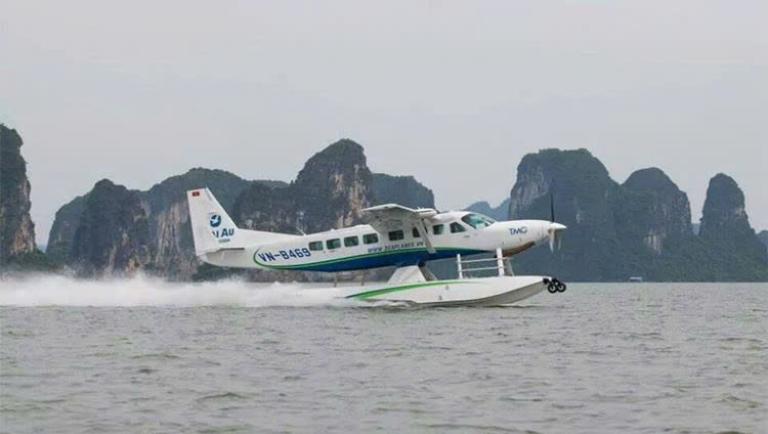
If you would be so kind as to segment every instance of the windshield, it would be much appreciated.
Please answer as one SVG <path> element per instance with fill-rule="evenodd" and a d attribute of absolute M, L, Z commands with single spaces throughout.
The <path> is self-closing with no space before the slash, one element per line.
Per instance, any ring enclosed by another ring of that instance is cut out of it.
<path fill-rule="evenodd" d="M 491 225 L 496 222 L 489 217 L 479 214 L 471 213 L 464 216 L 461 220 L 472 227 L 476 229 L 480 229 Z"/>

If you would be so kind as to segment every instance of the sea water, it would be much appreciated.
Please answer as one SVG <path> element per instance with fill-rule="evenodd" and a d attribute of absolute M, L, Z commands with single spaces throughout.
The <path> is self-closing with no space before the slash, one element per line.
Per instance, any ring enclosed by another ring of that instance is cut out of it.
<path fill-rule="evenodd" d="M 81 281 L 59 276 L 0 281 L 0 433 L 36 432 L 424 432 L 659 433 L 768 432 L 768 285 L 758 284 L 571 284 L 565 294 L 542 293 L 511 308 L 409 309 L 339 300 L 335 289 L 293 284 L 257 285 L 235 281 L 200 284 L 171 284 L 153 280 Z"/>

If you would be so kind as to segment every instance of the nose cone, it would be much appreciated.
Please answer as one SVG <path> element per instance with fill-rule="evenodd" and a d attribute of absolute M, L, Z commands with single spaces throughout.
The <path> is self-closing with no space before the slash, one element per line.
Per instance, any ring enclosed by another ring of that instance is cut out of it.
<path fill-rule="evenodd" d="M 559 223 L 553 222 L 549 224 L 549 230 L 554 231 L 559 231 L 567 229 L 567 226 L 564 225 Z"/>

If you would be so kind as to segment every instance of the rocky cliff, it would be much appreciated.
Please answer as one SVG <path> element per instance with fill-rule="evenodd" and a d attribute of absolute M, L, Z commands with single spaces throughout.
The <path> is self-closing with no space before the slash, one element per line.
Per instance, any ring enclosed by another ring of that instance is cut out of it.
<path fill-rule="evenodd" d="M 98 182 L 86 197 L 79 223 L 72 240 L 70 262 L 75 265 L 79 275 L 88 277 L 118 274 L 130 275 L 147 264 L 152 259 L 149 247 L 149 223 L 148 216 L 138 192 L 129 190 L 123 186 L 116 185 L 107 179 Z"/>
<path fill-rule="evenodd" d="M 710 180 L 703 209 L 699 234 L 702 238 L 710 240 L 718 240 L 724 237 L 741 236 L 755 234 L 749 223 L 745 208 L 745 202 L 743 193 L 734 179 L 722 173 L 716 175 Z"/>
<path fill-rule="evenodd" d="M 357 143 L 345 139 L 332 144 L 309 159 L 294 181 L 289 184 L 276 181 L 246 181 L 228 172 L 198 168 L 181 175 L 168 178 L 145 192 L 132 191 L 105 180 L 98 183 L 92 191 L 71 201 L 58 211 L 49 238 L 49 251 L 52 257 L 71 266 L 84 275 L 129 274 L 139 269 L 171 279 L 186 280 L 194 277 L 205 278 L 222 274 L 203 266 L 201 271 L 194 253 L 185 192 L 190 189 L 208 186 L 239 227 L 289 233 L 312 232 L 350 225 L 360 221 L 360 210 L 376 201 L 376 189 L 389 200 L 416 206 L 434 206 L 432 192 L 410 177 L 393 177 L 381 174 L 374 177 L 367 166 L 363 148 Z M 291 279 L 305 276 L 283 276 Z M 117 199 L 109 199 L 110 193 Z"/>
<path fill-rule="evenodd" d="M 294 189 L 290 187 L 272 187 L 261 184 L 253 184 L 243 191 L 236 200 L 233 206 L 232 219 L 237 223 L 238 227 L 264 231 L 297 234 L 304 230 L 304 217 L 296 202 Z"/>
<path fill-rule="evenodd" d="M 565 151 L 550 149 L 525 156 L 519 164 L 517 180 L 504 207 L 516 219 L 549 219 L 551 196 L 555 202 L 556 220 L 567 225 L 561 249 L 551 254 L 546 247 L 529 250 L 513 259 L 517 273 L 553 274 L 566 280 L 597 281 L 619 281 L 639 275 L 648 280 L 768 280 L 768 254 L 751 227 L 744 209 L 744 197 L 736 182 L 724 175 L 717 175 L 710 183 L 698 237 L 692 229 L 690 207 L 686 196 L 660 168 L 638 169 L 621 185 L 612 180 L 603 164 L 585 149 Z M 416 207 L 434 205 L 431 192 L 412 178 L 370 173 L 362 147 L 351 140 L 341 140 L 312 156 L 292 183 L 258 181 L 250 182 L 223 171 L 196 169 L 159 183 L 146 192 L 131 191 L 106 180 L 96 184 L 93 191 L 70 202 L 58 211 L 49 242 L 49 255 L 73 266 L 81 275 L 129 274 L 139 269 L 173 279 L 216 278 L 227 272 L 199 265 L 193 251 L 184 191 L 208 185 L 240 227 L 289 233 L 320 231 L 358 223 L 361 209 L 379 202 L 394 202 Z M 308 275 L 287 273 L 283 275 L 250 273 L 253 279 L 306 279 Z M 482 203 L 472 208 L 493 216 L 505 212 Z"/>
<path fill-rule="evenodd" d="M 0 124 L 0 267 L 18 259 L 23 256 L 34 253 L 36 249 L 34 226 L 30 216 L 30 184 L 27 178 L 25 161 L 21 154 L 21 149 L 23 142 L 17 131 Z"/>
<path fill-rule="evenodd" d="M 51 260 L 63 264 L 69 261 L 75 233 L 80 223 L 80 218 L 85 207 L 86 200 L 86 196 L 79 196 L 68 203 L 64 205 L 57 211 L 50 231 L 46 249 L 46 253 Z"/>
<path fill-rule="evenodd" d="M 182 175 L 171 177 L 155 185 L 142 196 L 149 214 L 149 231 L 150 249 L 152 253 L 151 269 L 171 279 L 188 280 L 197 270 L 199 262 L 195 256 L 186 195 L 186 191 L 197 188 L 208 187 L 226 210 L 230 212 L 236 198 L 251 183 L 226 171 L 195 168 Z"/>
<path fill-rule="evenodd" d="M 757 234 L 759 239 L 761 240 L 766 247 L 767 249 L 768 247 L 768 230 L 763 230 Z"/>
<path fill-rule="evenodd" d="M 768 252 L 751 226 L 745 208 L 744 195 L 735 180 L 724 174 L 718 174 L 711 179 L 707 190 L 707 194 L 702 214 L 699 238 L 711 253 L 709 262 L 702 270 L 709 280 L 768 280 Z"/>
<path fill-rule="evenodd" d="M 289 233 L 314 232 L 347 226 L 360 221 L 360 212 L 363 208 L 376 204 L 392 202 L 412 207 L 434 207 L 433 192 L 410 176 L 392 176 L 384 174 L 372 174 L 368 167 L 362 146 L 346 138 L 330 145 L 309 159 L 293 183 L 286 186 L 251 185 L 236 199 L 232 217 L 241 227 L 253 229 Z"/>
<path fill-rule="evenodd" d="M 225 208 L 231 210 L 235 198 L 251 183 L 225 171 L 195 168 L 182 175 L 171 177 L 155 185 L 146 192 L 130 191 L 107 180 L 99 181 L 91 192 L 77 198 L 60 208 L 56 215 L 48 240 L 48 256 L 52 259 L 70 266 L 82 275 L 129 274 L 139 269 L 175 280 L 187 280 L 197 271 L 198 261 L 194 254 L 186 197 L 186 191 L 194 188 L 209 187 Z M 114 200 L 108 198 L 109 193 L 115 195 Z M 120 236 L 109 237 L 110 232 Z"/>
<path fill-rule="evenodd" d="M 140 268 L 144 271 L 161 275 L 170 279 L 188 280 L 196 271 L 199 263 L 194 254 L 186 197 L 186 190 L 202 187 L 210 188 L 225 208 L 231 210 L 234 199 L 251 183 L 225 171 L 197 168 L 158 183 L 146 192 L 130 191 L 107 180 L 97 183 L 92 191 L 69 202 L 58 211 L 49 236 L 47 253 L 51 259 L 70 265 L 81 275 L 130 274 Z M 110 193 L 123 203 L 122 207 L 107 198 Z M 118 237 L 105 237 L 111 231 L 122 234 Z"/>
<path fill-rule="evenodd" d="M 622 271 L 628 276 L 640 276 L 647 280 L 658 281 L 702 280 L 702 276 L 697 274 L 698 264 L 701 260 L 702 250 L 692 227 L 690 205 L 688 198 L 664 172 L 657 168 L 650 168 L 635 171 L 622 185 L 617 196 L 612 204 L 615 224 L 617 230 L 616 237 L 620 251 L 616 260 L 622 264 Z"/>
<path fill-rule="evenodd" d="M 511 219 L 550 219 L 550 194 L 554 199 L 557 221 L 568 226 L 561 250 L 551 254 L 547 248 L 532 249 L 515 258 L 519 273 L 525 272 L 538 273 L 553 273 L 569 280 L 619 280 L 625 278 L 626 271 L 616 266 L 614 259 L 622 253 L 617 238 L 612 204 L 618 197 L 620 186 L 611 179 L 605 166 L 585 149 L 561 151 L 553 148 L 524 156 L 518 167 L 517 180 L 510 194 L 509 214 Z"/>
<path fill-rule="evenodd" d="M 242 193 L 235 202 L 233 219 L 241 227 L 260 230 L 272 230 L 290 233 L 305 232 L 316 232 L 350 225 L 360 220 L 360 210 L 370 205 L 373 199 L 372 174 L 368 168 L 362 146 L 348 139 L 344 139 L 330 145 L 310 158 L 299 173 L 295 181 L 286 187 L 270 188 L 258 185 L 253 185 Z"/>
<path fill-rule="evenodd" d="M 693 232 L 689 199 L 662 170 L 655 167 L 636 171 L 620 186 L 612 180 L 604 166 L 586 150 L 567 151 L 545 150 L 524 157 L 518 168 L 518 178 L 510 197 L 510 213 L 512 218 L 548 219 L 550 193 L 554 198 L 557 221 L 569 226 L 563 237 L 562 249 L 553 253 L 546 248 L 535 249 L 514 258 L 518 273 L 553 273 L 567 280 L 598 281 L 626 280 L 629 276 L 641 276 L 647 280 L 696 281 L 719 280 L 764 280 L 768 278 L 768 260 L 744 213 L 744 197 L 733 180 L 723 175 L 716 176 L 710 185 L 699 237 Z"/>
<path fill-rule="evenodd" d="M 393 176 L 385 174 L 375 173 L 372 180 L 373 196 L 372 201 L 374 205 L 389 203 L 397 203 L 404 206 L 412 208 L 435 208 L 433 192 L 422 184 L 417 181 L 413 176 Z"/>
<path fill-rule="evenodd" d="M 300 211 L 304 216 L 305 232 L 316 232 L 350 225 L 360 220 L 360 210 L 371 205 L 372 196 L 372 174 L 368 167 L 362 146 L 348 139 L 342 139 L 329 146 L 309 159 L 290 187 Z"/>
<path fill-rule="evenodd" d="M 368 167 L 363 147 L 347 138 L 330 145 L 309 159 L 293 183 L 287 186 L 252 185 L 241 194 L 235 202 L 232 216 L 238 226 L 251 229 L 289 233 L 309 233 L 347 226 L 361 222 L 361 209 L 377 203 L 393 202 L 414 207 L 434 207 L 434 197 L 431 191 L 409 176 L 393 176 L 382 174 L 372 174 Z M 301 280 L 323 278 L 315 274 L 286 272 L 278 274 L 253 272 L 249 273 L 250 278 L 257 280 Z"/>
<path fill-rule="evenodd" d="M 618 234 L 627 246 L 640 244 L 655 255 L 662 255 L 669 245 L 692 238 L 693 232 L 691 218 L 690 204 L 686 193 L 682 192 L 672 180 L 659 168 L 648 168 L 633 172 L 622 186 L 621 196 L 614 206 L 615 220 L 618 226 Z"/>

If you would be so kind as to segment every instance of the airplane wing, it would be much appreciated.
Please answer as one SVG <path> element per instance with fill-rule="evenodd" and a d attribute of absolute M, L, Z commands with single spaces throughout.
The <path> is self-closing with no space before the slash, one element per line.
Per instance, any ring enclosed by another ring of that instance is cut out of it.
<path fill-rule="evenodd" d="M 367 218 L 368 223 L 380 232 L 384 232 L 405 227 L 409 225 L 416 227 L 430 253 L 436 252 L 432 245 L 426 226 L 426 221 L 439 214 L 435 209 L 427 208 L 414 209 L 395 204 L 390 203 L 363 209 L 362 212 Z"/>

